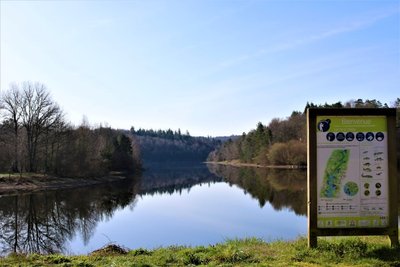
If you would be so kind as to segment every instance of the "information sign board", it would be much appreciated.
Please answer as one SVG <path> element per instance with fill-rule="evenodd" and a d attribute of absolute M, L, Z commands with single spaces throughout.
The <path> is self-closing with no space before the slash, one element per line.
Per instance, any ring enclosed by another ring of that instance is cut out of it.
<path fill-rule="evenodd" d="M 388 190 L 388 164 L 387 143 L 385 139 L 387 135 L 387 122 L 385 116 L 317 116 L 317 182 L 318 228 L 338 228 L 347 227 L 351 228 L 364 227 L 388 227 Z"/>
<path fill-rule="evenodd" d="M 317 236 L 348 235 L 388 235 L 393 245 L 398 245 L 397 183 L 396 137 L 396 109 L 317 109 L 307 110 L 308 166 L 308 196 L 309 246 L 315 246 L 317 242 Z"/>

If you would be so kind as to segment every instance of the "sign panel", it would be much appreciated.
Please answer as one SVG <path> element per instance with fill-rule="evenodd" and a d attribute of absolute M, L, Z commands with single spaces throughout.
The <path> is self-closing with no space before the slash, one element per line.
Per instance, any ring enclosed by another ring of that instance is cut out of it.
<path fill-rule="evenodd" d="M 389 226 L 389 191 L 387 125 L 387 116 L 323 116 L 316 116 L 316 147 L 317 153 L 316 168 L 317 190 L 317 228 L 383 228 Z"/>

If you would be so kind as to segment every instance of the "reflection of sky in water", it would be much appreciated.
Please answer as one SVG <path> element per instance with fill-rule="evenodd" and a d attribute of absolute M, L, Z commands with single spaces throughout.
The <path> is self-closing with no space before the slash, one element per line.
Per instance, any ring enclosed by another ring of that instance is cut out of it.
<path fill-rule="evenodd" d="M 182 193 L 176 192 L 171 195 L 167 194 L 159 194 L 138 196 L 133 211 L 129 206 L 124 209 L 116 210 L 113 217 L 107 221 L 99 222 L 92 237 L 85 248 L 79 236 L 70 242 L 70 254 L 87 253 L 111 242 L 133 249 L 141 247 L 146 248 L 155 248 L 160 246 L 179 245 L 204 245 L 213 244 L 232 238 L 259 237 L 265 240 L 286 239 L 294 239 L 299 236 L 307 234 L 307 216 L 298 216 L 286 209 L 279 211 L 274 210 L 268 202 L 262 209 L 258 201 L 236 186 L 230 186 L 225 182 L 218 183 L 197 185 L 187 190 L 183 190 Z"/>

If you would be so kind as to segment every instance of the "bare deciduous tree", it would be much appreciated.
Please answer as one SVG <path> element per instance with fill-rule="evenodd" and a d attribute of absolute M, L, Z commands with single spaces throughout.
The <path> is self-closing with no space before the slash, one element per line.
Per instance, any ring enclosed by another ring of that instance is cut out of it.
<path fill-rule="evenodd" d="M 24 82 L 22 85 L 22 110 L 21 114 L 22 118 L 22 125 L 26 131 L 27 139 L 28 163 L 29 161 L 28 171 L 36 171 L 36 160 L 38 144 L 44 133 L 55 126 L 63 120 L 64 115 L 58 104 L 54 102 L 46 88 L 43 84 L 39 83 Z"/>
<path fill-rule="evenodd" d="M 121 132 L 116 130 L 101 128 L 92 130 L 86 118 L 80 127 L 74 129 L 71 125 L 65 123 L 63 112 L 57 103 L 53 101 L 46 87 L 40 83 L 25 82 L 20 84 L 12 84 L 9 90 L 0 95 L 0 171 L 25 172 L 37 172 L 50 173 L 62 176 L 66 175 L 84 177 L 104 175 L 113 168 L 130 171 L 135 167 L 140 167 L 140 159 L 132 157 L 135 152 L 139 156 L 138 151 L 133 151 L 131 141 L 124 136 L 120 136 Z M 119 138 L 124 142 L 115 142 Z"/>
<path fill-rule="evenodd" d="M 12 171 L 20 171 L 20 159 L 18 145 L 19 147 L 19 140 L 20 124 L 22 108 L 22 97 L 17 85 L 16 84 L 12 84 L 9 90 L 4 93 L 0 99 L 0 107 L 3 111 L 3 115 L 5 118 L 6 123 L 8 127 L 12 131 L 13 135 L 13 143 L 14 151 L 12 166 L 10 166 Z"/>
<path fill-rule="evenodd" d="M 11 85 L 10 89 L 1 96 L 1 101 L 2 113 L 4 117 L 3 126 L 6 125 L 13 135 L 13 159 L 11 169 L 13 171 L 22 171 L 21 161 L 21 157 L 19 152 L 21 144 L 20 139 L 21 129 L 26 136 L 25 141 L 27 153 L 28 171 L 36 171 L 36 160 L 39 142 L 44 141 L 40 139 L 47 133 L 63 123 L 63 113 L 59 106 L 53 101 L 49 93 L 44 85 L 40 83 L 25 82 L 20 85 L 15 83 Z"/>

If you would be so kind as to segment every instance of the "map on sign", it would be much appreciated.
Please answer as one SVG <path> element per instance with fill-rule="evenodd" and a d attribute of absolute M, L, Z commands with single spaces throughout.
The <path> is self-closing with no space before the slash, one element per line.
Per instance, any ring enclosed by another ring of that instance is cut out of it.
<path fill-rule="evenodd" d="M 331 154 L 327 162 L 324 174 L 323 181 L 323 185 L 320 193 L 321 197 L 334 198 L 338 196 L 340 192 L 341 186 L 341 182 L 347 169 L 349 158 L 349 149 L 334 149 Z M 346 189 L 350 191 L 350 188 Z"/>
<path fill-rule="evenodd" d="M 327 117 L 317 116 L 317 188 L 318 192 L 317 201 L 317 222 L 318 228 L 333 228 L 384 227 L 388 226 L 388 157 L 386 137 L 387 133 L 386 116 L 331 116 Z"/>

